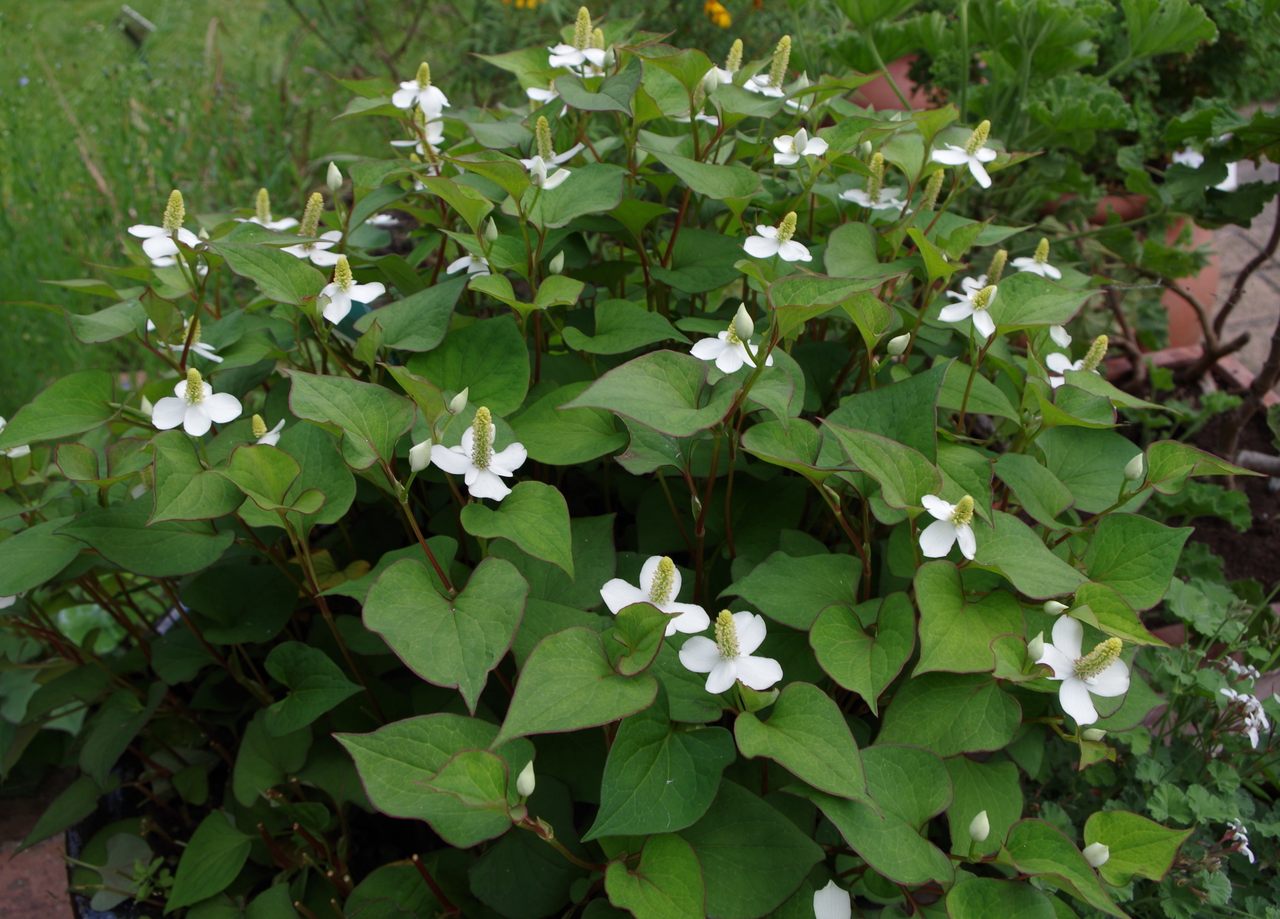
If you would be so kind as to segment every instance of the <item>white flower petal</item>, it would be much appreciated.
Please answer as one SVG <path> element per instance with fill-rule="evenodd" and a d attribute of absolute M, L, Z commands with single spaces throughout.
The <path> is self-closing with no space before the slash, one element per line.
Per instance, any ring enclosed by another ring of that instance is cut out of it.
<path fill-rule="evenodd" d="M 782 679 L 783 671 L 778 661 L 772 658 L 751 656 L 740 656 L 736 661 L 737 678 L 754 690 L 763 691 L 770 688 Z"/>
<path fill-rule="evenodd" d="M 431 450 L 431 462 L 445 472 L 452 474 L 462 474 L 473 468 L 471 457 L 468 453 L 457 447 L 447 447 L 443 445 L 435 444 Z"/>
<path fill-rule="evenodd" d="M 500 477 L 488 470 L 476 470 L 476 475 L 473 481 L 468 482 L 469 493 L 475 498 L 488 498 L 499 502 L 511 493 L 511 488 L 504 483 Z"/>
<path fill-rule="evenodd" d="M 960 302 L 949 304 L 943 307 L 939 314 L 939 320 L 946 322 L 958 322 L 973 315 L 974 311 L 972 303 L 967 299 Z"/>
<path fill-rule="evenodd" d="M 718 648 L 714 641 L 704 636 L 696 636 L 687 640 L 678 653 L 682 664 L 689 670 L 696 673 L 709 673 L 721 660 Z"/>
<path fill-rule="evenodd" d="M 211 429 L 212 420 L 201 404 L 188 405 L 184 414 L 183 427 L 187 434 L 194 437 L 201 437 Z"/>
<path fill-rule="evenodd" d="M 161 398 L 155 403 L 152 414 L 153 423 L 159 430 L 168 430 L 176 427 L 183 423 L 187 405 L 185 399 L 176 396 Z M 185 382 L 180 385 L 185 388 Z"/>
<path fill-rule="evenodd" d="M 380 282 L 371 282 L 363 284 L 353 284 L 348 293 L 351 299 L 366 304 L 371 302 L 384 294 L 386 289 L 384 285 Z"/>
<path fill-rule="evenodd" d="M 218 393 L 207 396 L 201 404 L 204 410 L 213 422 L 220 424 L 228 423 L 239 417 L 242 411 L 241 402 L 234 396 L 227 393 Z"/>
<path fill-rule="evenodd" d="M 1073 661 L 1081 656 L 1083 634 L 1083 627 L 1079 621 L 1067 615 L 1062 615 L 1056 620 L 1052 629 L 1052 645 Z"/>
<path fill-rule="evenodd" d="M 352 303 L 350 297 L 343 291 L 334 296 L 329 298 L 322 313 L 324 319 L 335 325 L 343 321 L 352 309 Z"/>
<path fill-rule="evenodd" d="M 921 532 L 919 539 L 922 554 L 928 558 L 942 558 L 948 554 L 957 537 L 955 526 L 948 520 L 935 520 Z"/>
<path fill-rule="evenodd" d="M 932 161 L 941 163 L 947 165 L 960 165 L 968 162 L 969 157 L 963 148 L 953 145 L 947 145 L 943 148 L 932 151 L 931 156 Z"/>
<path fill-rule="evenodd" d="M 695 343 L 692 347 L 690 352 L 692 356 L 705 361 L 715 361 L 727 347 L 726 343 L 716 338 L 706 338 Z"/>
<path fill-rule="evenodd" d="M 732 346 L 726 346 L 715 359 L 715 366 L 724 373 L 731 374 L 741 369 L 745 362 L 745 357 L 739 348 Z"/>
<path fill-rule="evenodd" d="M 747 254 L 757 258 L 769 258 L 777 254 L 780 248 L 777 240 L 757 235 L 749 237 L 744 240 L 743 247 Z"/>
<path fill-rule="evenodd" d="M 139 224 L 131 226 L 126 231 L 131 235 L 137 238 L 146 239 L 159 236 L 166 236 L 170 234 L 161 226 Z"/>
<path fill-rule="evenodd" d="M 1072 337 L 1064 327 L 1059 325 L 1049 327 L 1050 338 L 1060 347 L 1065 348 L 1069 347 L 1072 341 Z"/>
<path fill-rule="evenodd" d="M 981 162 L 976 158 L 970 158 L 968 162 L 968 166 L 971 173 L 974 178 L 983 189 L 991 187 L 992 181 Z"/>
<path fill-rule="evenodd" d="M 1097 721 L 1098 715 L 1090 697 L 1087 687 L 1082 681 L 1074 677 L 1069 677 L 1062 682 L 1059 692 L 1059 700 L 1065 712 L 1073 718 L 1078 725 L 1086 725 Z"/>
<path fill-rule="evenodd" d="M 985 309 L 975 310 L 972 317 L 974 328 L 986 339 L 992 338 L 996 330 L 996 325 L 989 312 Z"/>
<path fill-rule="evenodd" d="M 974 532 L 970 524 L 956 525 L 956 533 L 958 545 L 962 554 L 966 559 L 973 560 L 976 553 L 976 541 Z"/>
<path fill-rule="evenodd" d="M 694 604 L 674 603 L 669 603 L 662 609 L 669 614 L 675 614 L 667 626 L 666 633 L 669 636 L 677 632 L 695 634 L 704 631 L 710 624 L 710 618 L 703 608 Z"/>
<path fill-rule="evenodd" d="M 1104 697 L 1114 697 L 1123 695 L 1128 691 L 1130 684 L 1130 677 L 1127 665 L 1121 660 L 1116 660 L 1096 677 L 1085 682 L 1090 693 Z"/>
<path fill-rule="evenodd" d="M 803 153 L 810 156 L 823 156 L 828 150 L 829 146 L 826 140 L 819 137 L 813 137 L 805 147 Z"/>
<path fill-rule="evenodd" d="M 732 614 L 738 639 L 739 653 L 743 655 L 749 655 L 759 648 L 765 639 L 767 630 L 765 621 L 762 616 L 745 611 Z"/>
<path fill-rule="evenodd" d="M 737 661 L 720 659 L 710 671 L 705 684 L 706 691 L 713 694 L 723 693 L 732 687 L 737 680 L 738 674 Z"/>
<path fill-rule="evenodd" d="M 813 904 L 815 919 L 851 919 L 852 911 L 850 894 L 836 885 L 835 881 L 829 881 L 827 885 L 814 893 Z"/>
<path fill-rule="evenodd" d="M 994 149 L 984 146 L 975 151 L 973 155 L 980 163 L 986 163 L 994 161 L 999 156 Z"/>
<path fill-rule="evenodd" d="M 1045 646 L 1043 654 L 1035 663 L 1048 665 L 1054 673 L 1053 679 L 1064 680 L 1074 675 L 1074 659 L 1066 657 L 1058 648 L 1050 644 Z"/>
<path fill-rule="evenodd" d="M 784 261 L 791 262 L 800 261 L 807 262 L 811 261 L 812 257 L 807 247 L 794 240 L 790 240 L 779 245 L 779 255 Z"/>
<path fill-rule="evenodd" d="M 619 578 L 614 578 L 605 583 L 600 590 L 601 596 L 609 610 L 615 615 L 627 606 L 648 601 L 647 593 Z"/>
<path fill-rule="evenodd" d="M 775 165 L 788 166 L 794 165 L 799 162 L 800 158 L 798 154 L 777 152 L 773 154 L 773 161 Z"/>
<path fill-rule="evenodd" d="M 511 476 L 527 459 L 527 449 L 519 442 L 514 442 L 502 450 L 494 453 L 490 459 L 490 469 L 496 474 L 502 476 Z"/>
<path fill-rule="evenodd" d="M 934 495 L 924 495 L 921 499 L 922 506 L 937 520 L 950 520 L 955 511 L 955 505 L 949 503 Z"/>

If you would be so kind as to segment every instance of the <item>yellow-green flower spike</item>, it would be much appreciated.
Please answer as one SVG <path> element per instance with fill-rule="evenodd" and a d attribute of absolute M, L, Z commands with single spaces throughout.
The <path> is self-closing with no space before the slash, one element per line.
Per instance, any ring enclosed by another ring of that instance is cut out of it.
<path fill-rule="evenodd" d="M 938 197 L 940 193 L 943 180 L 943 170 L 940 169 L 932 173 L 926 185 L 920 208 L 922 212 L 933 210 L 936 205 Z"/>
<path fill-rule="evenodd" d="M 771 87 L 780 89 L 784 81 L 789 63 L 792 42 L 790 35 L 784 35 L 778 42 L 773 55 L 769 74 Z"/>
<path fill-rule="evenodd" d="M 255 413 L 252 417 L 251 422 L 251 427 L 252 433 L 255 439 L 259 439 L 265 435 L 268 431 L 268 427 L 260 414 Z"/>
<path fill-rule="evenodd" d="M 997 288 L 995 284 L 989 284 L 974 295 L 972 303 L 975 309 L 986 309 L 990 303 L 996 292 Z"/>
<path fill-rule="evenodd" d="M 1007 263 L 1008 253 L 1006 249 L 999 249 L 992 259 L 987 274 L 988 283 L 994 285 L 999 283 Z"/>
<path fill-rule="evenodd" d="M 1043 264 L 1047 262 L 1050 254 L 1050 245 L 1047 238 L 1041 237 L 1034 254 L 1034 261 L 1038 263 Z"/>
<path fill-rule="evenodd" d="M 550 161 L 555 157 L 549 124 L 545 116 L 539 116 L 535 128 L 535 135 L 537 151 L 537 155 L 550 165 Z"/>
<path fill-rule="evenodd" d="M 972 132 L 965 146 L 965 152 L 971 156 L 980 148 L 984 145 L 989 136 L 991 125 L 989 120 L 983 120 Z"/>
<path fill-rule="evenodd" d="M 264 187 L 258 190 L 255 201 L 255 215 L 257 220 L 261 223 L 265 224 L 271 220 L 270 197 L 267 189 Z"/>
<path fill-rule="evenodd" d="M 199 343 L 202 330 L 200 319 L 195 316 L 191 321 L 187 329 L 190 341 L 192 346 Z"/>
<path fill-rule="evenodd" d="M 957 503 L 951 517 L 951 522 L 957 526 L 961 526 L 970 524 L 974 515 L 974 501 L 971 496 L 965 495 Z"/>
<path fill-rule="evenodd" d="M 742 40 L 738 38 L 732 44 L 725 61 L 725 65 L 724 69 L 731 74 L 735 74 L 741 67 L 742 63 L 744 49 Z"/>
<path fill-rule="evenodd" d="M 187 379 L 185 395 L 185 401 L 192 405 L 200 403 L 204 397 L 202 377 L 196 368 L 192 367 L 187 369 Z"/>
<path fill-rule="evenodd" d="M 343 292 L 349 290 L 353 282 L 353 277 L 349 262 L 345 255 L 339 255 L 335 267 L 333 280 Z"/>
<path fill-rule="evenodd" d="M 1122 641 L 1115 637 L 1110 637 L 1097 645 L 1086 655 L 1076 660 L 1074 667 L 1076 676 L 1085 680 L 1096 677 L 1118 660 L 1122 649 Z"/>
<path fill-rule="evenodd" d="M 429 86 L 431 82 L 430 69 L 428 62 L 424 61 L 420 63 L 415 79 L 421 89 Z"/>
<path fill-rule="evenodd" d="M 879 202 L 884 180 L 885 168 L 883 154 L 877 151 L 872 157 L 869 166 L 871 174 L 866 190 L 869 199 L 874 203 Z"/>
<path fill-rule="evenodd" d="M 164 230 L 171 233 L 181 228 L 185 219 L 185 207 L 183 197 L 179 190 L 175 189 L 170 193 L 163 216 L 162 225 Z"/>
<path fill-rule="evenodd" d="M 484 470 L 488 469 L 492 453 L 493 439 L 493 425 L 490 411 L 485 405 L 477 408 L 474 418 L 472 428 L 473 433 L 472 462 L 477 469 Z"/>
<path fill-rule="evenodd" d="M 592 31 L 591 42 L 591 48 L 598 49 L 604 50 L 607 46 L 604 31 L 600 28 L 596 28 Z"/>
<path fill-rule="evenodd" d="M 665 605 L 674 599 L 675 565 L 669 557 L 663 556 L 659 561 L 648 596 L 649 601 L 653 604 L 660 607 Z"/>
<path fill-rule="evenodd" d="M 1091 345 L 1082 363 L 1082 370 L 1087 371 L 1095 371 L 1105 357 L 1108 348 L 1109 342 L 1107 335 L 1103 334 L 1097 337 Z"/>
<path fill-rule="evenodd" d="M 794 211 L 789 211 L 784 217 L 777 227 L 777 241 L 782 244 L 791 240 L 796 230 L 797 224 L 797 213 Z"/>
<path fill-rule="evenodd" d="M 585 6 L 579 8 L 576 20 L 573 41 L 574 47 L 579 50 L 586 49 L 589 45 L 592 33 L 592 24 L 589 12 Z"/>
<path fill-rule="evenodd" d="M 299 235 L 306 237 L 315 237 L 318 231 L 320 218 L 324 207 L 323 195 L 319 192 L 314 192 L 309 198 L 304 209 L 303 217 L 299 229 Z"/>
<path fill-rule="evenodd" d="M 714 634 L 717 647 L 722 658 L 727 659 L 736 658 L 739 654 L 740 648 L 736 631 L 736 626 L 731 612 L 723 609 L 718 615 L 714 624 Z"/>

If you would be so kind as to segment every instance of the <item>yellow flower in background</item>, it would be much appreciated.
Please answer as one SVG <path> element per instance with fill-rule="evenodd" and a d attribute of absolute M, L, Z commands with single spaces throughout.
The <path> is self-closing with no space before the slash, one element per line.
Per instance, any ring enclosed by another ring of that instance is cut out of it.
<path fill-rule="evenodd" d="M 718 0 L 707 0 L 704 4 L 704 13 L 711 22 L 719 28 L 726 29 L 732 25 L 732 17 L 727 8 Z"/>
<path fill-rule="evenodd" d="M 539 0 L 502 0 L 503 4 L 507 6 L 513 6 L 518 10 L 533 10 L 537 8 Z"/>

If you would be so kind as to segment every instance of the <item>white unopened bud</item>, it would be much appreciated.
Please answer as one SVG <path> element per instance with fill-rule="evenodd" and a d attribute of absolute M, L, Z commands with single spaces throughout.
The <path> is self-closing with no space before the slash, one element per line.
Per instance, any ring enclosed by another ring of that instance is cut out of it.
<path fill-rule="evenodd" d="M 1043 609 L 1046 614 L 1052 616 L 1057 616 L 1066 612 L 1070 608 L 1066 605 L 1058 601 L 1048 600 L 1043 605 Z"/>
<path fill-rule="evenodd" d="M 560 274 L 563 270 L 565 259 L 564 251 L 562 250 L 550 259 L 548 266 L 550 273 L 556 275 Z"/>
<path fill-rule="evenodd" d="M 911 337 L 910 333 L 904 333 L 890 339 L 887 343 L 885 350 L 891 356 L 899 356 L 904 353 L 910 341 Z"/>
<path fill-rule="evenodd" d="M 491 217 L 485 222 L 483 233 L 486 240 L 491 243 L 497 240 L 499 233 L 495 222 Z"/>
<path fill-rule="evenodd" d="M 1094 742 L 1099 742 L 1106 736 L 1106 730 L 1095 728 L 1090 728 L 1083 731 L 1082 734 L 1083 739 Z"/>
<path fill-rule="evenodd" d="M 342 186 L 343 182 L 343 176 L 341 172 L 334 162 L 330 162 L 328 166 L 326 178 L 326 184 L 331 193 L 337 193 Z"/>
<path fill-rule="evenodd" d="M 1037 661 L 1043 656 L 1045 649 L 1044 634 L 1042 630 L 1032 639 L 1027 643 L 1027 653 L 1029 658 L 1033 661 Z"/>
<path fill-rule="evenodd" d="M 411 470 L 416 473 L 421 471 L 429 466 L 432 446 L 432 440 L 428 438 L 410 447 L 409 453 L 409 461 Z"/>
<path fill-rule="evenodd" d="M 1096 842 L 1084 847 L 1083 854 L 1086 860 L 1092 867 L 1098 868 L 1105 864 L 1109 859 L 1109 847 L 1099 842 Z"/>
<path fill-rule="evenodd" d="M 1139 482 L 1146 478 L 1146 466 L 1144 454 L 1140 453 L 1134 456 L 1124 467 L 1124 475 L 1127 480 L 1133 482 Z"/>
<path fill-rule="evenodd" d="M 987 811 L 983 810 L 976 815 L 970 822 L 968 830 L 970 836 L 973 841 L 980 843 L 985 841 L 988 837 L 990 833 L 990 824 Z"/>
<path fill-rule="evenodd" d="M 460 414 L 465 410 L 468 404 L 469 387 L 467 387 L 450 400 L 448 407 L 450 412 L 455 415 Z"/>
<path fill-rule="evenodd" d="M 748 341 L 754 332 L 754 323 L 746 309 L 745 304 L 741 303 L 734 317 L 733 322 L 734 332 L 741 341 Z"/>
<path fill-rule="evenodd" d="M 154 407 L 150 400 L 145 395 L 141 397 L 140 404 L 140 410 L 149 417 L 153 414 Z"/>
<path fill-rule="evenodd" d="M 532 759 L 522 770 L 517 778 L 516 786 L 518 794 L 523 798 L 527 798 L 534 792 L 536 784 L 536 778 Z"/>

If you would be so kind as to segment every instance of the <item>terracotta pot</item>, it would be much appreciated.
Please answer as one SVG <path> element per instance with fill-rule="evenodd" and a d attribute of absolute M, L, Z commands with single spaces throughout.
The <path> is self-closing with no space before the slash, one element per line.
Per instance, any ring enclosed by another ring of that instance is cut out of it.
<path fill-rule="evenodd" d="M 856 103 L 865 105 L 877 110 L 904 110 L 904 106 L 882 72 L 871 80 L 854 91 L 853 99 Z M 910 80 L 909 71 L 917 55 L 909 55 L 889 63 L 886 69 L 906 96 L 912 110 L 930 107 L 927 91 Z"/>

